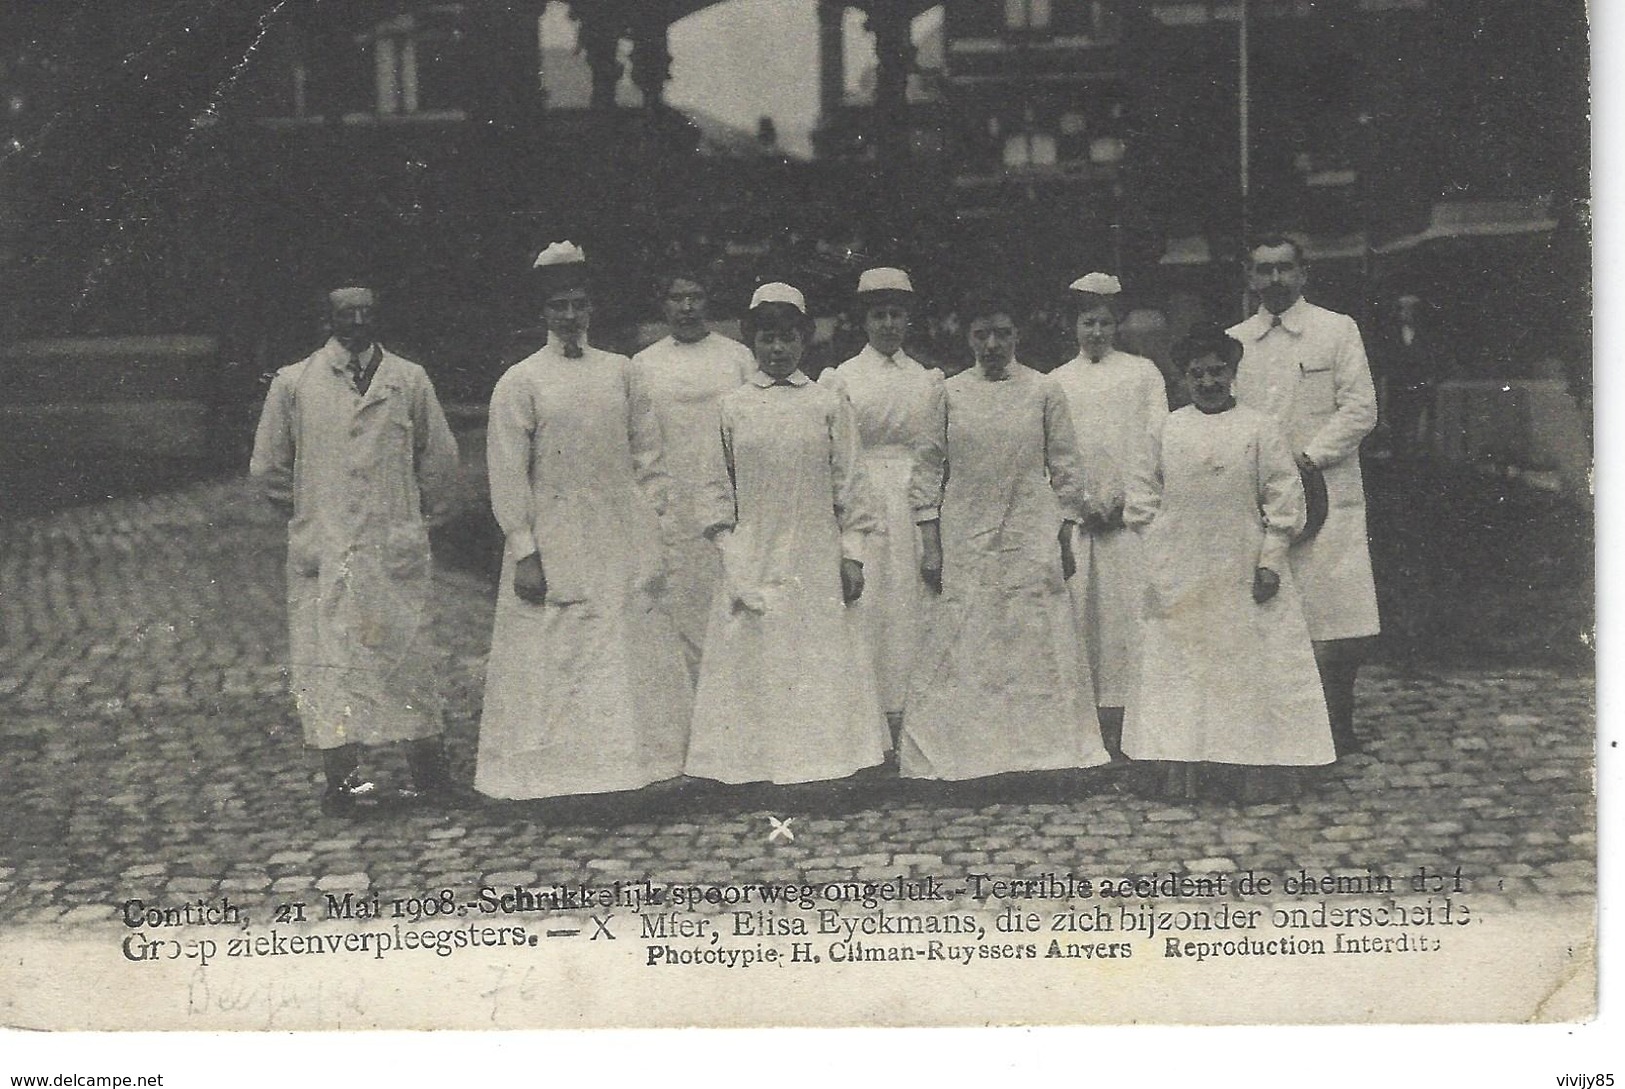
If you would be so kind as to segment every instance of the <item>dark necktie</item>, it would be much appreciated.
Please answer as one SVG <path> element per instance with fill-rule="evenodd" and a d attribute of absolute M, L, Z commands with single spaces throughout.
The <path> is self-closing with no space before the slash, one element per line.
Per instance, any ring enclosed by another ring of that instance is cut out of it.
<path fill-rule="evenodd" d="M 350 358 L 349 369 L 352 382 L 358 394 L 365 396 L 370 385 L 370 374 L 361 354 L 352 353 Z"/>
<path fill-rule="evenodd" d="M 1283 323 L 1281 316 L 1278 314 L 1272 314 L 1271 319 L 1271 329 L 1282 327 Z"/>

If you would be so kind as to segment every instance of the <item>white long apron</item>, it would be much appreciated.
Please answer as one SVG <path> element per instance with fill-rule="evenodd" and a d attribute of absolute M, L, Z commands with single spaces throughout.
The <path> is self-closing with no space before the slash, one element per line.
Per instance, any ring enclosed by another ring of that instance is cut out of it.
<path fill-rule="evenodd" d="M 664 572 L 656 512 L 664 493 L 657 429 L 629 359 L 593 349 L 572 360 L 550 345 L 507 371 L 494 391 L 488 428 L 488 458 L 494 512 L 507 537 L 480 728 L 475 787 L 491 797 L 522 799 L 633 789 L 680 774 L 692 695 L 680 643 L 658 595 Z M 544 604 L 529 604 L 516 597 L 511 584 L 517 558 L 539 551 L 548 585 Z"/>
<path fill-rule="evenodd" d="M 874 667 L 882 709 L 890 714 L 903 711 L 908 683 L 924 628 L 928 589 L 919 574 L 920 539 L 910 492 L 915 458 L 922 445 L 929 445 L 942 430 L 947 399 L 941 371 L 928 370 L 901 351 L 888 358 L 869 345 L 858 355 L 820 376 L 819 382 L 847 396 L 855 409 L 866 474 L 880 508 L 880 527 L 867 544 L 865 562 L 866 593 L 852 608 L 861 618 L 874 652 Z"/>
<path fill-rule="evenodd" d="M 1089 494 L 1098 506 L 1106 510 L 1125 502 L 1126 476 L 1153 453 L 1153 443 L 1168 415 L 1167 390 L 1160 370 L 1149 360 L 1114 349 L 1097 362 L 1081 355 L 1051 373 L 1066 395 L 1074 425 Z M 1125 707 L 1132 701 L 1138 673 L 1144 584 L 1143 557 L 1138 535 L 1124 527 L 1087 529 L 1079 525 L 1074 537 L 1078 572 L 1068 584 L 1090 658 L 1097 707 Z"/>
<path fill-rule="evenodd" d="M 1063 519 L 1079 520 L 1089 508 L 1064 395 L 1049 378 L 1013 362 L 1005 379 L 990 382 L 977 367 L 948 379 L 944 456 L 922 456 L 916 486 L 920 506 L 940 504 L 944 590 L 935 604 L 910 687 L 899 752 L 901 773 L 907 777 L 961 780 L 1014 771 L 1093 767 L 1105 762 L 1088 663 L 1063 580 L 1058 538 Z"/>
<path fill-rule="evenodd" d="M 1258 765 L 1321 765 L 1335 760 L 1328 717 L 1297 585 L 1285 555 L 1292 535 L 1304 524 L 1304 502 L 1298 470 L 1273 420 L 1242 406 L 1210 416 L 1189 405 L 1169 417 L 1155 462 L 1131 487 L 1126 519 L 1144 532 L 1147 570 L 1142 686 L 1137 700 L 1127 708 L 1123 740 L 1124 753 L 1135 759 Z M 1277 572 L 1282 580 L 1276 596 L 1260 606 L 1252 598 L 1255 569 L 1263 565 Z"/>
<path fill-rule="evenodd" d="M 721 454 L 718 441 L 720 398 L 738 387 L 756 371 L 755 359 L 747 347 L 714 332 L 698 341 L 687 344 L 667 336 L 632 357 L 652 406 L 661 437 L 664 467 L 670 480 L 670 495 L 661 523 L 669 571 L 664 597 L 680 635 L 691 677 L 697 678 L 712 599 L 722 573 L 718 550 L 703 537 L 701 521 L 707 482 L 714 479 Z"/>
<path fill-rule="evenodd" d="M 699 680 L 686 769 L 689 775 L 732 783 L 768 781 L 783 784 L 840 778 L 883 761 L 888 738 L 865 648 L 841 595 L 840 564 L 843 554 L 856 558 L 874 518 L 863 480 L 851 407 L 838 394 L 811 383 L 798 370 L 787 384 L 775 384 L 763 374 L 722 399 L 722 436 L 731 480 L 720 480 L 710 526 L 734 526 L 724 545 L 724 578 L 713 605 Z"/>
<path fill-rule="evenodd" d="M 310 357 L 279 371 L 272 384 L 257 431 L 251 469 L 274 501 L 293 504 L 286 561 L 291 683 L 307 744 L 319 748 L 410 740 L 436 735 L 442 731 L 439 659 L 432 633 L 430 549 L 425 512 L 439 512 L 452 498 L 457 468 L 457 447 L 425 372 L 415 364 L 384 351 L 365 396 L 357 392 L 347 369 L 350 353 L 332 340 Z"/>

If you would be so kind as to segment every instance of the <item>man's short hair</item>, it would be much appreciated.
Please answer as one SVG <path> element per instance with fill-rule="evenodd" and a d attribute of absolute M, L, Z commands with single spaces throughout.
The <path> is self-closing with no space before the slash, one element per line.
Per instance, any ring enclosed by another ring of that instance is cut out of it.
<path fill-rule="evenodd" d="M 1246 259 L 1250 266 L 1253 254 L 1258 248 L 1288 246 L 1292 249 L 1296 262 L 1300 265 L 1307 264 L 1303 242 L 1295 234 L 1280 230 L 1271 230 L 1259 234 L 1253 238 L 1246 252 Z"/>

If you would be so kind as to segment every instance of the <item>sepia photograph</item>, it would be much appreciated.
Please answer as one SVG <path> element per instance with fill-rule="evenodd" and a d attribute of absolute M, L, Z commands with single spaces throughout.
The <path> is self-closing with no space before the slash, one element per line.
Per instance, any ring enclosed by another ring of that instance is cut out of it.
<path fill-rule="evenodd" d="M 1583 1023 L 1599 1012 L 1591 27 L 1581 0 L 203 0 L 0 2 L 0 1031 L 482 1029 Z"/>

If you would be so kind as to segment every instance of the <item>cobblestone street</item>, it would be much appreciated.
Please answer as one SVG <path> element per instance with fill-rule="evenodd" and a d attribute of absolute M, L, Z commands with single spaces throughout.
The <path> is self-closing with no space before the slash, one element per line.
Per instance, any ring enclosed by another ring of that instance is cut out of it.
<path fill-rule="evenodd" d="M 1475 895 L 1503 897 L 1508 905 L 1589 898 L 1594 888 L 1593 677 L 1559 672 L 1372 667 L 1361 678 L 1359 726 L 1368 749 L 1315 780 L 1298 800 L 1285 804 L 1168 806 L 1122 791 L 1109 777 L 1028 781 L 973 793 L 918 790 L 881 775 L 837 792 L 751 795 L 681 791 L 663 798 L 406 813 L 359 823 L 320 816 L 318 760 L 304 749 L 286 690 L 282 526 L 236 481 L 13 520 L 0 529 L 0 776 L 7 814 L 0 831 L 0 924 L 109 924 L 127 897 L 176 904 L 225 893 L 250 902 L 372 888 L 394 896 L 434 889 L 643 878 L 702 882 L 1043 872 L 1120 875 L 1168 871 L 1410 871 L 1462 867 Z M 449 680 L 449 735 L 456 772 L 469 782 L 492 606 L 490 591 L 473 575 L 446 570 L 437 581 Z M 769 816 L 796 815 L 794 841 L 769 840 Z M 380 754 L 375 771 L 388 782 L 405 774 L 399 754 Z"/>

